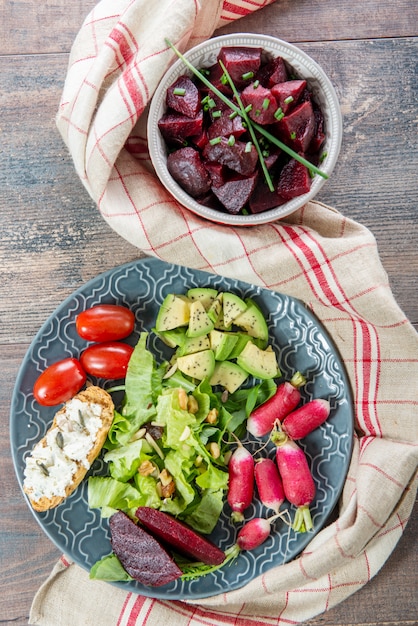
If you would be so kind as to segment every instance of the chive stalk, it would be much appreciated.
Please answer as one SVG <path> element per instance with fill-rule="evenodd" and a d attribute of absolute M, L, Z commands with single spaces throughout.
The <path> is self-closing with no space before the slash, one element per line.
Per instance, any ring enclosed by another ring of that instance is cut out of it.
<path fill-rule="evenodd" d="M 310 169 L 315 173 L 327 180 L 329 176 L 278 139 L 263 127 L 255 122 L 250 122 L 248 115 L 238 107 L 224 94 L 211 83 L 201 71 L 194 67 L 182 53 L 167 39 L 165 39 L 166 43 L 190 70 L 197 77 L 235 113 L 241 116 L 247 124 L 250 132 L 254 129 L 264 136 L 277 146 L 284 152 Z M 226 76 L 222 76 L 226 79 Z"/>
<path fill-rule="evenodd" d="M 221 60 L 219 60 L 219 63 L 225 75 L 226 75 L 236 100 L 244 116 L 244 120 L 247 122 L 252 141 L 257 151 L 262 169 L 265 177 L 266 182 L 270 191 L 273 192 L 274 190 L 274 186 L 272 182 L 271 177 L 265 162 L 261 149 L 254 131 L 253 126 L 247 114 L 247 111 L 243 104 L 239 94 L 227 70 Z"/>

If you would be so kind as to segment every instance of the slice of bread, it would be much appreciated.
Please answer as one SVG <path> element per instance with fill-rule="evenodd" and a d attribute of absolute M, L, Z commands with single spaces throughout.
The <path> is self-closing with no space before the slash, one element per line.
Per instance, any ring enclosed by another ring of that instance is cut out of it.
<path fill-rule="evenodd" d="M 73 492 L 83 479 L 93 462 L 101 451 L 114 417 L 114 406 L 111 396 L 104 390 L 96 386 L 90 386 L 67 402 L 55 415 L 52 423 L 46 434 L 34 447 L 26 459 L 23 488 L 34 510 L 41 512 L 51 509 L 59 505 Z"/>

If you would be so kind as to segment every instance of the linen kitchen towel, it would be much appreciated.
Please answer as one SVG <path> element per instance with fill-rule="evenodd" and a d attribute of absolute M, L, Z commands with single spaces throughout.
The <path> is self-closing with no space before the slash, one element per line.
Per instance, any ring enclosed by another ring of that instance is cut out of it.
<path fill-rule="evenodd" d="M 57 124 L 74 161 L 76 171 L 108 224 L 142 253 L 182 265 L 240 279 L 294 296 L 304 301 L 328 329 L 346 365 L 353 392 L 356 424 L 353 455 L 338 507 L 338 518 L 319 532 L 297 559 L 264 573 L 240 589 L 201 600 L 183 602 L 157 600 L 134 594 L 89 578 L 88 574 L 64 555 L 34 599 L 29 624 L 47 626 L 83 624 L 160 626 L 163 622 L 178 626 L 276 624 L 300 623 L 331 608 L 365 585 L 380 569 L 396 545 L 412 512 L 417 486 L 417 425 L 418 387 L 409 383 L 418 378 L 418 336 L 394 300 L 372 233 L 330 207 L 313 201 L 286 219 L 267 225 L 242 229 L 208 223 L 179 206 L 162 187 L 154 175 L 148 158 L 146 136 L 146 107 L 160 79 L 174 57 L 163 41 L 167 37 L 183 51 L 212 35 L 219 26 L 270 3 L 261 0 L 201 1 L 185 0 L 150 2 L 146 0 L 101 1 L 87 17 L 73 46 Z"/>

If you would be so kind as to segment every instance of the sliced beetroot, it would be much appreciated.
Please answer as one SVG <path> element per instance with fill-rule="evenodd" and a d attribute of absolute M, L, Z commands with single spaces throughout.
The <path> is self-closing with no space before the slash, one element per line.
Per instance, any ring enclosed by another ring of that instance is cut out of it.
<path fill-rule="evenodd" d="M 136 512 L 136 516 L 141 523 L 156 537 L 176 551 L 193 559 L 208 565 L 220 565 L 225 559 L 225 553 L 212 542 L 195 531 L 185 524 L 166 513 L 150 507 L 139 507 Z"/>
<path fill-rule="evenodd" d="M 224 73 L 218 62 L 212 66 L 208 68 L 208 79 L 212 84 L 215 87 L 224 94 L 228 96 L 232 96 L 232 90 L 229 84 L 224 81 L 223 78 Z M 211 94 L 211 95 L 217 103 L 219 97 L 214 97 L 214 94 L 211 92 L 207 92 Z M 202 90 L 206 93 L 206 88 Z"/>
<path fill-rule="evenodd" d="M 167 89 L 166 98 L 166 102 L 167 106 L 184 115 L 194 118 L 201 108 L 200 99 L 200 94 L 198 89 L 191 79 L 187 75 L 182 75 Z"/>
<path fill-rule="evenodd" d="M 204 165 L 211 179 L 212 186 L 218 187 L 222 185 L 226 182 L 228 177 L 227 175 L 227 171 L 225 166 L 219 163 L 213 162 L 209 162 L 205 161 Z"/>
<path fill-rule="evenodd" d="M 264 87 L 259 83 L 256 87 L 253 84 L 246 87 L 241 94 L 241 99 L 244 107 L 251 107 L 248 114 L 250 118 L 261 125 L 268 125 L 274 123 L 276 119 L 274 115 L 278 107 L 276 100 L 270 89 Z"/>
<path fill-rule="evenodd" d="M 306 101 L 299 105 L 281 120 L 277 124 L 278 133 L 281 139 L 296 152 L 306 152 L 314 135 L 315 129 L 315 119 L 311 101 Z"/>
<path fill-rule="evenodd" d="M 275 84 L 286 81 L 288 79 L 288 75 L 285 63 L 282 57 L 277 57 L 267 62 L 267 63 L 262 66 L 257 74 L 257 78 L 263 86 L 271 88 Z"/>
<path fill-rule="evenodd" d="M 192 142 L 199 150 L 203 150 L 204 147 L 208 141 L 208 137 L 207 132 L 204 128 L 198 135 L 190 136 L 190 142 Z"/>
<path fill-rule="evenodd" d="M 325 139 L 324 126 L 324 120 L 322 112 L 318 109 L 314 109 L 315 127 L 314 133 L 313 137 L 309 146 L 309 152 L 315 154 L 319 151 Z"/>
<path fill-rule="evenodd" d="M 308 169 L 302 164 L 294 159 L 291 159 L 283 168 L 281 172 L 276 190 L 279 195 L 286 200 L 286 201 L 309 192 L 311 184 L 311 179 Z"/>
<path fill-rule="evenodd" d="M 197 197 L 202 195 L 209 191 L 211 185 L 211 181 L 208 173 L 197 150 L 191 147 L 185 147 L 177 150 L 168 155 L 167 162 L 167 167 L 169 172 L 176 182 L 189 194 L 193 197 Z"/>
<path fill-rule="evenodd" d="M 225 137 L 221 137 L 219 142 L 214 144 L 209 143 L 204 147 L 203 155 L 206 160 L 214 162 L 218 162 L 228 167 L 234 171 L 245 176 L 249 176 L 254 173 L 258 160 L 258 155 L 256 149 L 253 144 L 237 141 L 232 146 Z"/>
<path fill-rule="evenodd" d="M 240 47 L 232 47 L 222 47 L 218 55 L 218 61 L 222 61 L 232 80 L 237 88 L 241 89 L 248 84 L 259 70 L 261 63 L 262 48 Z"/>
<path fill-rule="evenodd" d="M 229 213 L 237 215 L 248 202 L 255 188 L 258 176 L 258 174 L 256 173 L 248 177 L 236 177 L 231 179 L 221 186 L 216 187 L 212 187 L 212 191 Z"/>
<path fill-rule="evenodd" d="M 279 195 L 276 189 L 272 192 L 264 179 L 261 176 L 249 200 L 249 208 L 252 214 L 260 213 L 284 204 L 287 201 Z"/>
<path fill-rule="evenodd" d="M 193 118 L 183 115 L 177 112 L 167 113 L 162 116 L 158 122 L 158 127 L 164 139 L 169 143 L 184 143 L 186 138 L 200 134 L 202 132 L 203 124 L 203 112 L 199 110 L 199 113 Z"/>
<path fill-rule="evenodd" d="M 181 577 L 182 572 L 161 544 L 153 537 L 129 518 L 125 513 L 119 511 L 110 518 L 110 527 L 112 548 L 125 570 L 130 576 L 144 585 L 153 587 L 167 584 Z"/>
<path fill-rule="evenodd" d="M 214 120 L 212 124 L 208 128 L 207 132 L 209 140 L 219 136 L 228 138 L 232 135 L 237 139 L 248 130 L 242 125 L 242 119 L 238 114 L 231 119 L 231 110 L 229 109 L 222 112 L 220 117 Z"/>
<path fill-rule="evenodd" d="M 306 87 L 306 80 L 290 80 L 275 85 L 270 89 L 277 102 L 277 106 L 281 108 L 283 113 L 285 114 L 298 103 Z"/>

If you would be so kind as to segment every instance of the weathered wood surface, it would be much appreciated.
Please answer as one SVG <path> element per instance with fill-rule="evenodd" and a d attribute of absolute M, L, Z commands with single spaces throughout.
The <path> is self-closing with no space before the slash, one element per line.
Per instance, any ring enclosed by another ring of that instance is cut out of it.
<path fill-rule="evenodd" d="M 1 226 L 0 343 L 2 367 L 0 437 L 0 533 L 1 574 L 0 623 L 26 625 L 33 595 L 50 571 L 60 553 L 42 531 L 23 500 L 14 472 L 9 443 L 8 423 L 11 393 L 21 361 L 34 334 L 60 302 L 86 281 L 104 270 L 139 257 L 139 252 L 108 228 L 75 174 L 70 158 L 53 123 L 66 72 L 69 49 L 83 20 L 95 1 L 67 3 L 57 0 L 45 3 L 4 0 L 1 6 L 0 75 L 1 144 L 0 193 Z M 340 159 L 332 177 L 322 189 L 319 199 L 369 227 L 377 238 L 381 258 L 398 304 L 418 329 L 418 300 L 416 290 L 418 271 L 417 153 L 418 83 L 418 6 L 415 0 L 372 0 L 367 3 L 356 0 L 279 0 L 273 5 L 225 28 L 221 32 L 243 31 L 267 33 L 297 43 L 324 67 L 334 84 L 340 98 L 344 121 L 344 137 Z M 408 626 L 417 623 L 416 554 L 417 515 L 413 515 L 398 545 L 380 573 L 365 587 L 331 611 L 307 623 L 314 625 L 371 625 Z"/>

